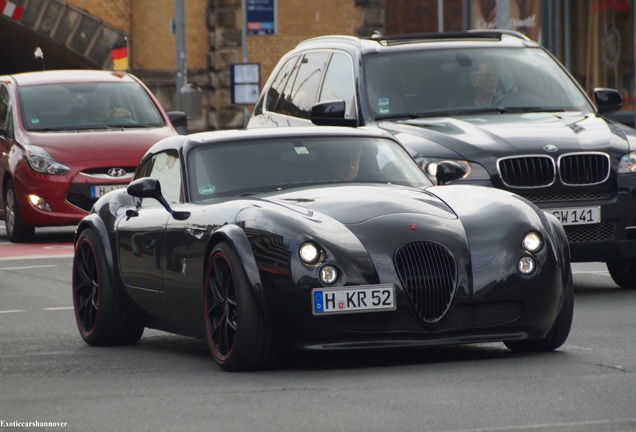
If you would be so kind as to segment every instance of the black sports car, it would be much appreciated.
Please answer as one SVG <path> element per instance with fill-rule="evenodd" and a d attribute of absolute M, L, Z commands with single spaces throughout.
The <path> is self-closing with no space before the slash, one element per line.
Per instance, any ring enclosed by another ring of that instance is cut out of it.
<path fill-rule="evenodd" d="M 512 351 L 544 351 L 559 348 L 569 335 L 573 314 L 573 290 L 567 239 L 559 221 L 523 198 L 502 190 L 470 185 L 434 186 L 407 152 L 390 134 L 374 129 L 324 127 L 212 132 L 167 138 L 154 145 L 143 158 L 129 187 L 102 196 L 76 229 L 73 269 L 73 297 L 77 324 L 82 338 L 90 345 L 136 344 L 146 327 L 207 339 L 215 361 L 226 371 L 272 367 L 279 355 L 291 349 L 328 350 L 408 347 L 502 341 Z M 441 183 L 465 174 L 459 165 L 442 162 L 437 172 Z"/>

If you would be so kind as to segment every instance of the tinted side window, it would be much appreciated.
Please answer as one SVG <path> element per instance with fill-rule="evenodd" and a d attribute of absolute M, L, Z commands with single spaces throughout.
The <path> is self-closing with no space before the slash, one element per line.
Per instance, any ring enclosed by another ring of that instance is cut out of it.
<path fill-rule="evenodd" d="M 267 93 L 265 104 L 267 110 L 276 112 L 277 110 L 278 103 L 282 96 L 284 99 L 284 89 L 289 80 L 290 76 L 294 70 L 294 66 L 298 60 L 299 56 L 294 56 L 287 61 L 280 70 Z"/>
<path fill-rule="evenodd" d="M 355 89 L 355 84 L 352 59 L 347 54 L 336 52 L 333 55 L 328 67 L 319 99 L 319 101 L 338 100 L 344 100 L 346 103 L 346 111 L 349 116 L 355 117 L 355 101 L 354 97 Z"/>
<path fill-rule="evenodd" d="M 9 114 L 9 102 L 10 100 L 8 90 L 3 84 L 0 88 L 0 129 L 6 130 L 7 129 Z"/>
<path fill-rule="evenodd" d="M 168 203 L 171 204 L 182 202 L 181 176 L 179 158 L 177 152 L 173 151 L 167 151 L 155 155 L 150 163 L 152 166 L 144 165 L 142 174 L 148 173 L 148 177 L 155 178 L 160 181 L 162 193 Z M 142 204 L 144 207 L 151 206 L 156 206 L 160 205 L 155 199 L 144 199 Z"/>
<path fill-rule="evenodd" d="M 328 52 L 312 52 L 305 55 L 301 61 L 291 92 L 288 97 L 287 114 L 298 117 L 310 119 L 311 106 L 316 102 L 318 90 L 329 54 Z"/>

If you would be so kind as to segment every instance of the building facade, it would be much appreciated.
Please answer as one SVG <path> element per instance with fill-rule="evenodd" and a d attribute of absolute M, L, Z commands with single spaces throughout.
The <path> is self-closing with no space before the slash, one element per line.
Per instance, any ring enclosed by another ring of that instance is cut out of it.
<path fill-rule="evenodd" d="M 185 49 L 186 83 L 200 97 L 193 99 L 200 106 L 189 112 L 189 131 L 241 128 L 244 124 L 245 107 L 231 104 L 230 66 L 245 59 L 260 66 L 261 85 L 280 57 L 303 39 L 324 34 L 346 34 L 369 37 L 375 30 L 387 34 L 417 33 L 439 31 L 460 31 L 475 28 L 508 28 L 520 31 L 547 47 L 574 75 L 590 95 L 595 87 L 617 88 L 624 94 L 625 106 L 616 118 L 626 123 L 634 124 L 634 26 L 634 0 L 318 0 L 310 3 L 305 0 L 245 0 L 248 4 L 263 3 L 274 6 L 275 30 L 272 34 L 243 34 L 242 0 L 182 0 L 184 5 Z M 114 40 L 124 38 L 128 41 L 129 71 L 140 77 L 154 92 L 167 110 L 176 109 L 176 77 L 177 59 L 176 36 L 174 32 L 175 0 L 13 0 L 8 3 L 23 9 L 21 20 L 0 14 L 0 38 L 30 53 L 36 43 L 55 53 L 53 67 L 113 68 L 108 47 Z M 7 49 L 0 46 L 0 58 L 18 58 L 11 66 L 0 64 L 0 69 L 27 70 L 34 68 L 32 60 L 18 51 L 3 52 Z"/>

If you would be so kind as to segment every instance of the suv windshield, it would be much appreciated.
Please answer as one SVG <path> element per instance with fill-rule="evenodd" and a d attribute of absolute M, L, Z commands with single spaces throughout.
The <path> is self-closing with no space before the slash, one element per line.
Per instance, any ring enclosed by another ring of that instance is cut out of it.
<path fill-rule="evenodd" d="M 100 129 L 128 127 L 160 127 L 164 125 L 162 117 L 156 106 L 142 87 L 135 83 L 78 83 L 76 84 L 52 84 L 22 87 L 19 91 L 21 113 L 25 129 L 31 131 L 54 131 L 88 129 Z"/>
<path fill-rule="evenodd" d="M 491 48 L 417 50 L 365 55 L 363 68 L 366 103 L 371 114 L 375 119 L 408 116 L 457 115 L 491 111 L 503 112 L 562 111 L 595 111 L 579 88 L 549 55 L 540 49 Z"/>

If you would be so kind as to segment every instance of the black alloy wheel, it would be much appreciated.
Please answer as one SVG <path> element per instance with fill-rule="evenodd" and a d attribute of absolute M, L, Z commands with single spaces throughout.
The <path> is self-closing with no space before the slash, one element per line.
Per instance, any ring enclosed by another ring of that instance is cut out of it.
<path fill-rule="evenodd" d="M 130 317 L 122 307 L 115 296 L 113 283 L 103 255 L 103 250 L 94 232 L 87 228 L 80 235 L 76 243 L 72 279 L 74 308 L 77 326 L 82 338 L 87 344 L 97 346 L 135 344 L 140 338 L 144 329 L 143 325 Z"/>
<path fill-rule="evenodd" d="M 252 296 L 248 280 L 238 255 L 232 247 L 225 243 L 220 243 L 213 250 L 208 261 L 205 282 L 205 291 L 204 295 L 206 336 L 213 358 L 224 371 L 238 371 L 268 368 L 275 365 L 278 352 L 275 342 Z"/>

